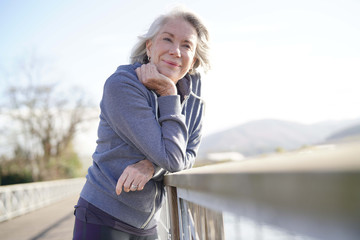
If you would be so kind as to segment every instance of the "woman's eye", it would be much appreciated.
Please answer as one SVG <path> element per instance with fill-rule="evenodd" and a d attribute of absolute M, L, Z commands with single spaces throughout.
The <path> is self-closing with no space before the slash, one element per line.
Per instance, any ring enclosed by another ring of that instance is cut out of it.
<path fill-rule="evenodd" d="M 188 44 L 184 44 L 183 47 L 187 50 L 191 50 L 192 48 L 192 46 Z"/>
<path fill-rule="evenodd" d="M 171 39 L 166 37 L 164 38 L 163 39 L 163 40 L 171 42 Z"/>

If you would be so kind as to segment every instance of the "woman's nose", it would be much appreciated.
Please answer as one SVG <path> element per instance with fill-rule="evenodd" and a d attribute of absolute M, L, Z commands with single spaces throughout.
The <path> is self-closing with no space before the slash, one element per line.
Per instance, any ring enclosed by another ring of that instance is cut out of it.
<path fill-rule="evenodd" d="M 170 49 L 169 51 L 170 55 L 175 55 L 173 56 L 180 57 L 180 55 L 181 57 L 180 50 L 179 46 L 175 45 L 173 45 Z"/>

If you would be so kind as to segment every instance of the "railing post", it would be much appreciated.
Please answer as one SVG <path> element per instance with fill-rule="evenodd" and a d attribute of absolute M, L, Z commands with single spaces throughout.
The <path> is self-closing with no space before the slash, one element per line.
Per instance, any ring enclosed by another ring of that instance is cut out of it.
<path fill-rule="evenodd" d="M 180 213 L 180 217 L 179 222 L 181 219 L 182 225 L 181 232 L 182 240 L 191 240 L 191 233 L 189 221 L 188 214 L 188 208 L 186 203 L 187 202 L 180 198 L 178 198 L 179 209 L 178 210 Z"/>
<path fill-rule="evenodd" d="M 4 205 L 6 210 L 5 213 L 5 218 L 7 218 L 11 217 L 11 215 L 13 208 L 11 198 L 11 194 L 12 194 L 10 190 L 6 191 L 5 192 L 5 203 Z"/>
<path fill-rule="evenodd" d="M 167 186 L 166 186 L 168 201 L 169 205 L 170 217 L 170 229 L 171 239 L 176 240 L 180 239 L 179 230 L 179 216 L 178 212 L 177 195 L 177 191 L 175 187 Z"/>

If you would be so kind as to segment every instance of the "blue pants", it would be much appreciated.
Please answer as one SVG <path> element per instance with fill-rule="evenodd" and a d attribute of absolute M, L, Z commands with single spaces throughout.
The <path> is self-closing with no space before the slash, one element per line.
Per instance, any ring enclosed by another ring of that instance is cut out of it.
<path fill-rule="evenodd" d="M 157 240 L 158 238 L 157 234 L 148 236 L 137 236 L 120 231 L 111 228 L 106 226 L 89 223 L 84 222 L 79 220 L 80 219 L 75 218 L 75 223 L 73 236 L 73 240 Z"/>

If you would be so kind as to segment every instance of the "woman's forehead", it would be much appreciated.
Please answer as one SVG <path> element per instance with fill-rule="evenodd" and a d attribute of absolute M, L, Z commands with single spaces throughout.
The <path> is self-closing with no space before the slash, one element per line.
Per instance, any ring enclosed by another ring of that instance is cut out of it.
<path fill-rule="evenodd" d="M 181 18 L 176 18 L 174 19 L 169 19 L 161 28 L 159 32 L 159 34 L 168 34 L 174 37 L 181 38 L 184 40 L 195 41 L 196 41 L 197 37 L 197 33 L 195 28 L 188 22 L 185 20 Z"/>

